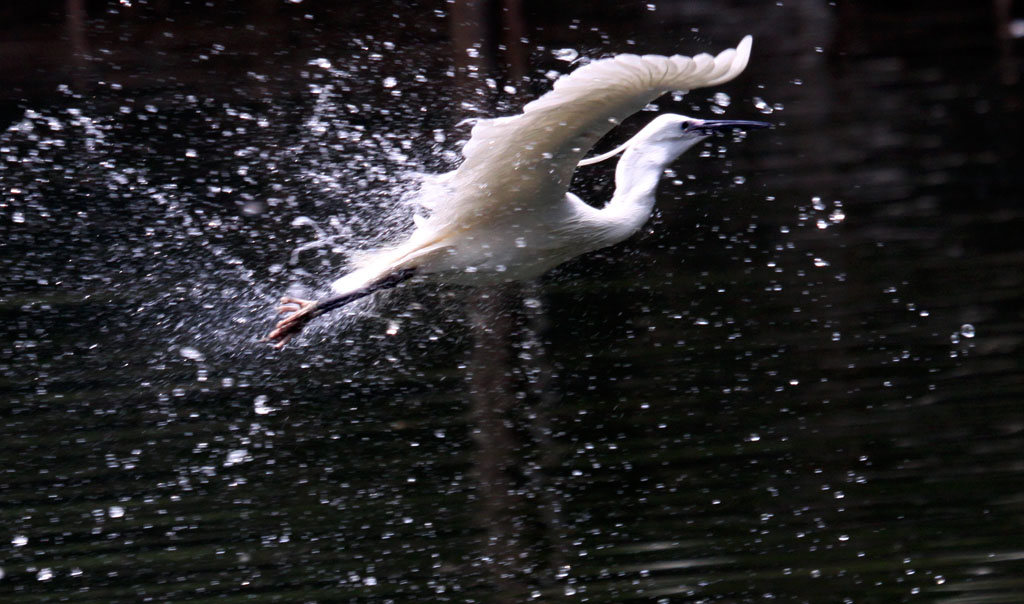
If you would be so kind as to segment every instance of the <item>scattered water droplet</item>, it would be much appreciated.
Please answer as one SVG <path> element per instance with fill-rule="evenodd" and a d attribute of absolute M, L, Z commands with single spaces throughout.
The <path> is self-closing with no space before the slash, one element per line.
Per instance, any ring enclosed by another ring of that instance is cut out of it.
<path fill-rule="evenodd" d="M 735 176 L 733 179 L 734 184 L 740 185 L 745 183 L 746 181 L 745 177 L 743 176 Z"/>
<path fill-rule="evenodd" d="M 201 362 L 205 360 L 205 356 L 198 350 L 195 348 L 186 346 L 179 349 L 179 354 L 183 357 L 194 361 Z"/>
<path fill-rule="evenodd" d="M 266 205 L 261 200 L 250 200 L 245 203 L 242 210 L 245 215 L 254 216 L 261 214 L 266 210 Z"/>
<path fill-rule="evenodd" d="M 236 449 L 228 452 L 226 459 L 223 465 L 227 467 L 239 464 L 249 460 L 248 457 L 248 450 L 244 449 Z"/>
<path fill-rule="evenodd" d="M 967 323 L 962 325 L 960 329 L 960 333 L 963 337 L 967 338 L 971 338 L 975 337 L 976 333 L 975 328 L 972 324 Z"/>
<path fill-rule="evenodd" d="M 125 513 L 125 509 L 121 506 L 110 506 L 108 509 L 108 516 L 115 519 L 124 517 Z"/>
<path fill-rule="evenodd" d="M 254 412 L 258 415 L 266 415 L 276 410 L 268 405 L 269 397 L 266 395 L 257 395 L 254 400 Z"/>
<path fill-rule="evenodd" d="M 28 537 L 24 535 L 15 535 L 12 539 L 11 543 L 15 547 L 22 547 L 28 544 Z"/>
<path fill-rule="evenodd" d="M 568 62 L 572 62 L 579 57 L 579 53 L 575 49 L 567 48 L 558 49 L 552 50 L 552 54 L 554 55 L 556 59 Z"/>
<path fill-rule="evenodd" d="M 731 97 L 727 94 L 723 92 L 716 92 L 713 97 L 713 102 L 720 107 L 728 107 L 731 103 Z"/>
<path fill-rule="evenodd" d="M 394 88 L 397 84 L 397 78 L 389 76 L 383 80 L 383 88 Z"/>

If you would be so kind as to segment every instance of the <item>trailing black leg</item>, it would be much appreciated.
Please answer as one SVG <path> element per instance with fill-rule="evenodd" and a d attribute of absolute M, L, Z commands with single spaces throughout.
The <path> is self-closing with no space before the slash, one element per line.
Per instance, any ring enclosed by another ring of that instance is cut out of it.
<path fill-rule="evenodd" d="M 367 296 L 377 291 L 394 287 L 415 275 L 415 269 L 409 268 L 400 270 L 390 274 L 379 280 L 363 288 L 348 293 L 325 297 L 316 301 L 317 315 L 348 304 L 356 300 Z"/>
<path fill-rule="evenodd" d="M 315 301 L 306 300 L 290 297 L 283 297 L 278 310 L 279 314 L 292 313 L 277 324 L 272 332 L 266 337 L 266 341 L 274 342 L 277 348 L 282 347 L 311 320 L 320 315 L 372 294 L 377 291 L 394 287 L 415 275 L 415 269 L 410 268 L 397 271 L 388 275 L 381 279 L 355 291 L 325 297 Z"/>

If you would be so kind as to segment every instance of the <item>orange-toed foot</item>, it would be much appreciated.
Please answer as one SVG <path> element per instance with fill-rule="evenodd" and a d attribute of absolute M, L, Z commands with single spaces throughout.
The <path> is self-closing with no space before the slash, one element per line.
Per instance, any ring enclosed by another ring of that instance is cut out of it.
<path fill-rule="evenodd" d="M 283 297 L 277 310 L 278 314 L 293 313 L 280 321 L 264 340 L 274 343 L 276 348 L 281 348 L 305 327 L 307 323 L 318 315 L 316 301 L 305 300 L 292 297 Z"/>

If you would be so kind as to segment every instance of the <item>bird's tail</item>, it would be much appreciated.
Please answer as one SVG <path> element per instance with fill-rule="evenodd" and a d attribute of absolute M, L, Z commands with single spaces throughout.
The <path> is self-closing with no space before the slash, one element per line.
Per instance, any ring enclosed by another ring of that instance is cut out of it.
<path fill-rule="evenodd" d="M 448 229 L 421 225 L 405 243 L 392 247 L 386 247 L 360 254 L 355 258 L 356 269 L 332 283 L 331 290 L 337 294 L 344 294 L 364 289 L 395 274 L 408 274 L 418 267 L 422 269 L 425 261 L 429 266 L 429 260 L 439 254 L 443 254 L 447 246 L 450 234 Z"/>
<path fill-rule="evenodd" d="M 366 288 L 376 281 L 386 276 L 388 273 L 377 267 L 371 266 L 367 266 L 352 271 L 332 283 L 331 288 L 332 292 L 336 294 L 345 294 L 357 291 Z"/>

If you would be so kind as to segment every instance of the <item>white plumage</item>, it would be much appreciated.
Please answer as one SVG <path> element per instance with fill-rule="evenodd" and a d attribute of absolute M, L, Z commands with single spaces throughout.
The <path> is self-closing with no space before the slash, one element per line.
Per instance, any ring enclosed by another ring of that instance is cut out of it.
<path fill-rule="evenodd" d="M 764 126 L 753 122 L 711 122 L 670 114 L 659 116 L 620 149 L 625 151 L 616 169 L 616 190 L 611 201 L 598 210 L 567 191 L 574 171 L 590 148 L 607 132 L 666 92 L 683 91 L 725 83 L 743 72 L 749 59 L 752 39 L 746 35 L 737 46 L 714 56 L 702 54 L 694 56 L 625 55 L 594 61 L 557 80 L 551 91 L 526 105 L 521 115 L 478 121 L 462 151 L 464 162 L 453 172 L 438 176 L 429 201 L 430 216 L 419 220 L 406 242 L 361 256 L 355 270 L 333 283 L 334 299 L 352 299 L 390 285 L 414 273 L 444 282 L 479 284 L 531 278 L 579 254 L 617 243 L 633 234 L 649 218 L 658 178 L 669 163 L 716 128 L 736 125 Z M 280 323 L 269 339 L 284 341 L 328 305 L 287 298 L 282 311 L 299 310 Z"/>

